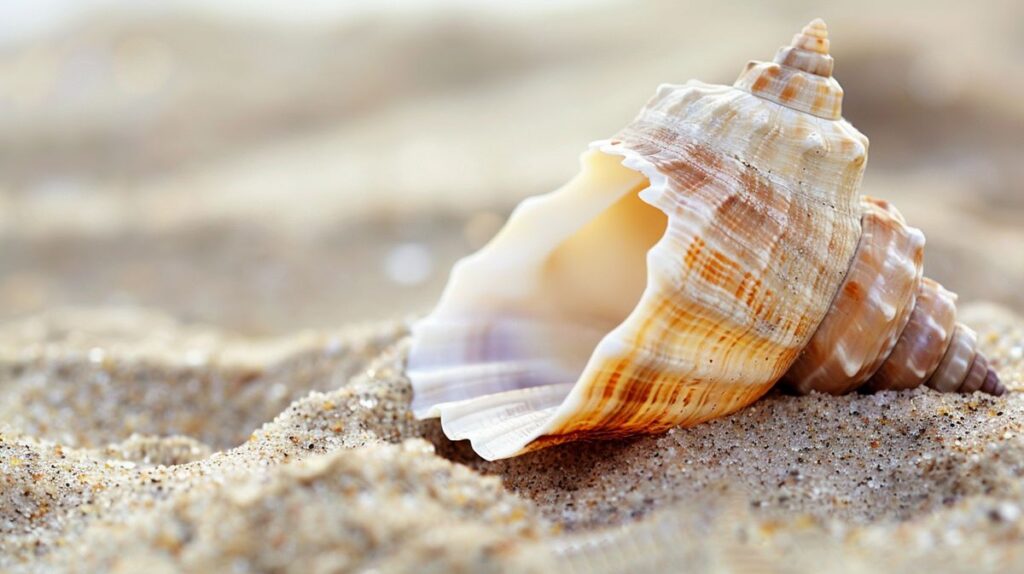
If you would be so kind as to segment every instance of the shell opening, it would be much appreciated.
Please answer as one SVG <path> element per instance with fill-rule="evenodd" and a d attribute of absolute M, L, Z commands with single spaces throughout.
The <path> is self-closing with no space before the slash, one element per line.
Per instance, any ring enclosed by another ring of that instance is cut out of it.
<path fill-rule="evenodd" d="M 632 171 L 621 165 L 621 158 L 597 152 L 588 160 L 597 176 L 582 182 L 581 195 L 604 196 L 621 195 L 617 201 L 570 236 L 553 251 L 543 264 L 541 291 L 574 322 L 609 331 L 622 322 L 639 302 L 647 283 L 646 254 L 665 233 L 667 218 L 664 213 L 640 199 L 639 192 L 649 186 L 648 179 L 638 174 L 621 172 Z M 614 177 L 608 177 L 605 172 L 620 172 Z M 628 179 L 626 187 L 616 180 Z"/>
<path fill-rule="evenodd" d="M 536 428 L 544 421 L 515 419 L 524 407 L 542 417 L 567 396 L 602 339 L 627 319 L 639 303 L 647 287 L 647 254 L 667 231 L 668 216 L 642 199 L 640 192 L 651 185 L 647 177 L 622 164 L 622 158 L 593 149 L 583 156 L 583 168 L 578 176 L 558 190 L 523 202 L 491 243 L 457 265 L 435 312 L 413 327 L 414 339 L 407 370 L 414 387 L 413 411 L 418 418 L 441 416 L 446 434 L 452 439 L 476 437 L 481 430 L 475 409 L 485 409 L 495 419 Z M 474 443 L 483 457 L 508 456 L 522 445 L 484 446 Z"/>

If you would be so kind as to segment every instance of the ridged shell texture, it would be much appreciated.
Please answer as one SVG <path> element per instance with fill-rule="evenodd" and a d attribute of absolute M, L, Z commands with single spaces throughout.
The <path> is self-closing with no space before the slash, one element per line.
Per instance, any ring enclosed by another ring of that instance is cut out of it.
<path fill-rule="evenodd" d="M 955 296 L 922 275 L 924 239 L 888 202 L 857 196 L 867 157 L 868 140 L 841 117 L 842 89 L 833 77 L 826 26 L 816 19 L 770 62 L 750 62 L 732 87 L 691 82 L 662 86 L 636 119 L 612 139 L 595 142 L 583 156 L 581 174 L 558 190 L 523 202 L 487 247 L 457 264 L 437 309 L 415 325 L 407 371 L 414 387 L 414 411 L 418 417 L 440 416 L 445 433 L 453 440 L 469 439 L 479 455 L 492 460 L 575 439 L 616 437 L 695 424 L 736 411 L 759 398 L 781 379 L 798 392 L 903 389 L 925 384 L 939 391 L 1004 391 L 977 348 L 973 331 L 955 322 Z"/>

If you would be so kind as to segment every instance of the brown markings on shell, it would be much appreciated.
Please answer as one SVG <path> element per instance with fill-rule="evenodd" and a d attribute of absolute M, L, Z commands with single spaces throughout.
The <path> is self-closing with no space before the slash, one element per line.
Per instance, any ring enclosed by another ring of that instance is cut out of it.
<path fill-rule="evenodd" d="M 844 285 L 843 290 L 844 294 L 851 302 L 858 303 L 862 302 L 864 300 L 866 293 L 863 287 L 855 280 L 851 280 Z"/>
<path fill-rule="evenodd" d="M 817 93 L 813 102 L 812 105 L 815 109 L 822 109 L 825 105 L 827 101 L 828 95 L 828 86 L 822 84 L 817 87 Z"/>
<path fill-rule="evenodd" d="M 751 272 L 746 272 L 734 293 L 736 298 L 743 301 L 748 308 L 752 308 L 755 300 L 757 299 L 761 291 L 762 284 L 762 280 L 755 277 Z"/>
<path fill-rule="evenodd" d="M 638 355 L 618 360 L 610 369 L 603 384 L 597 386 L 606 400 L 615 402 L 615 410 L 599 420 L 575 420 L 573 426 L 581 430 L 599 424 L 602 429 L 614 428 L 616 434 L 633 434 L 655 422 L 652 417 L 658 409 L 650 409 L 651 405 L 663 402 L 702 403 L 709 399 L 709 385 L 701 385 L 702 381 L 696 380 L 668 382 L 656 363 Z M 671 295 L 661 298 L 638 333 L 637 340 L 646 340 L 664 317 L 669 320 L 661 329 L 666 332 L 680 332 L 684 323 L 690 332 L 707 332 L 718 331 L 718 340 L 736 344 L 744 339 L 750 345 L 752 334 L 729 329 L 707 317 L 700 317 L 682 308 L 677 308 Z M 696 237 L 684 258 L 688 267 L 698 268 L 701 280 L 711 283 L 720 283 L 727 277 L 726 268 L 738 270 L 738 266 L 720 253 L 707 253 L 704 239 Z M 685 185 L 702 185 L 709 181 L 706 170 L 688 163 L 682 164 L 683 168 L 671 172 L 676 181 Z M 701 159 L 713 165 L 719 163 L 718 158 L 712 159 L 707 150 L 694 148 L 693 160 Z M 698 384 L 703 392 L 695 398 Z"/>
<path fill-rule="evenodd" d="M 786 83 L 779 96 L 780 100 L 784 103 L 788 102 L 795 98 L 806 82 L 800 74 L 793 74 Z"/>
<path fill-rule="evenodd" d="M 810 248 L 819 239 L 818 220 L 825 212 L 812 216 L 811 205 L 818 210 L 821 203 L 791 190 L 778 189 L 753 166 L 722 155 L 708 146 L 682 138 L 653 124 L 624 129 L 616 138 L 654 164 L 659 172 L 666 175 L 674 192 L 711 207 L 712 222 L 701 223 L 699 234 L 680 236 L 678 284 L 697 290 L 718 289 L 748 311 L 752 321 L 732 323 L 728 316 L 671 292 L 655 292 L 644 319 L 629 346 L 642 350 L 645 342 L 657 340 L 670 349 L 673 335 L 699 340 L 708 354 L 690 358 L 695 361 L 740 357 L 747 363 L 763 361 L 765 371 L 758 382 L 703 379 L 695 365 L 683 365 L 680 371 L 665 370 L 662 356 L 632 351 L 601 364 L 591 386 L 586 389 L 577 415 L 552 434 L 625 435 L 665 428 L 678 424 L 690 425 L 737 410 L 762 396 L 794 360 L 821 317 L 792 312 L 790 294 L 778 293 L 764 281 L 768 273 L 774 283 L 788 288 L 789 278 L 784 274 L 793 251 L 813 253 L 820 257 L 832 256 Z M 825 269 L 819 264 L 806 276 L 792 279 L 809 283 L 817 290 L 842 276 L 841 271 Z M 692 217 L 681 203 L 660 205 L 671 217 Z M 763 145 L 768 147 L 785 133 L 777 128 L 764 136 Z M 830 244 L 835 244 L 835 235 L 850 229 L 841 225 L 831 228 Z M 676 419 L 664 415 L 674 409 L 680 413 Z M 780 340 L 794 340 L 789 346 L 780 344 Z M 798 260 L 794 270 L 804 263 Z"/>
<path fill-rule="evenodd" d="M 684 263 L 688 269 L 692 269 L 696 264 L 706 243 L 701 237 L 694 237 L 684 257 Z"/>
<path fill-rule="evenodd" d="M 780 68 L 776 65 L 767 67 L 761 75 L 757 77 L 751 88 L 752 92 L 756 93 L 763 92 L 767 89 L 780 74 Z"/>

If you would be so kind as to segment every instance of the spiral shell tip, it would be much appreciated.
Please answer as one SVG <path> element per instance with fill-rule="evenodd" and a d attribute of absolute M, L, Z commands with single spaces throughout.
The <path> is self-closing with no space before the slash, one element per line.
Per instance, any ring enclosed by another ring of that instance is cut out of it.
<path fill-rule="evenodd" d="M 801 32 L 795 35 L 791 43 L 791 47 L 795 49 L 811 52 L 825 56 L 829 56 L 829 44 L 827 27 L 825 22 L 819 18 L 814 20 L 804 27 Z"/>
<path fill-rule="evenodd" d="M 1007 391 L 1006 387 L 1002 384 L 994 370 L 989 369 L 980 390 L 984 393 L 996 396 L 1000 396 L 1006 393 Z"/>
<path fill-rule="evenodd" d="M 802 33 L 806 35 L 812 35 L 818 37 L 827 38 L 827 25 L 822 18 L 815 18 L 803 28 Z"/>

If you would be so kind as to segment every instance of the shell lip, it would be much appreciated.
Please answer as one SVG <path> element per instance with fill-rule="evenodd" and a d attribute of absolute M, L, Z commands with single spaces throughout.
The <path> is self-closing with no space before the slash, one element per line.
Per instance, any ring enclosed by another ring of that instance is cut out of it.
<path fill-rule="evenodd" d="M 599 349 L 615 352 L 626 332 L 626 325 L 635 319 L 631 313 L 601 338 L 587 362 L 556 408 L 550 409 L 542 421 L 519 430 L 514 442 L 506 442 L 498 448 L 491 444 L 489 432 L 473 436 L 457 431 L 455 422 L 459 417 L 463 408 L 476 399 L 472 398 L 418 406 L 415 391 L 412 404 L 413 413 L 418 419 L 429 418 L 440 418 L 442 430 L 450 440 L 469 440 L 475 452 L 487 461 L 512 457 L 530 450 L 529 445 L 542 436 L 554 434 L 572 418 L 584 402 L 581 386 L 578 382 L 585 379 L 599 366 L 598 362 Z M 621 165 L 642 175 L 648 180 L 648 186 L 639 192 L 640 199 L 651 204 L 657 189 L 668 186 L 668 177 L 635 151 L 625 146 L 620 146 L 615 138 L 593 141 L 588 148 L 621 158 Z M 642 301 L 649 296 L 653 288 L 649 281 L 634 310 L 642 306 Z M 665 241 L 665 236 L 661 236 L 658 243 Z M 650 250 L 658 248 L 656 243 Z M 410 372 L 411 379 L 416 375 Z"/>

